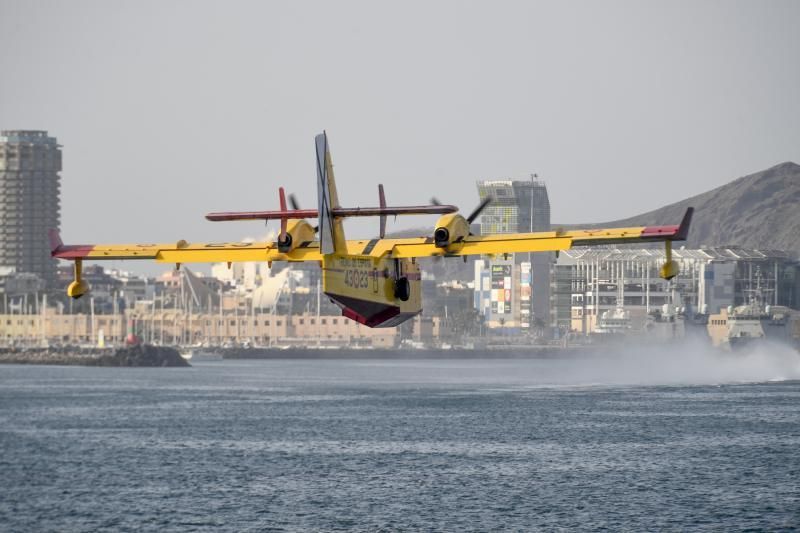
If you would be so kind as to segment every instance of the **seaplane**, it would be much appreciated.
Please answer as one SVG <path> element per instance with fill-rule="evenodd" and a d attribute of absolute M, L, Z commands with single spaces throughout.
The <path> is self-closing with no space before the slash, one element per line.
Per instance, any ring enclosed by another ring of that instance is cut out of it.
<path fill-rule="evenodd" d="M 650 242 L 665 242 L 667 258 L 659 273 L 663 278 L 670 279 L 679 273 L 678 263 L 671 258 L 672 242 L 687 239 L 693 210 L 690 206 L 678 225 L 481 235 L 471 233 L 471 225 L 492 200 L 486 197 L 467 217 L 461 214 L 456 206 L 442 204 L 432 199 L 429 205 L 387 207 L 383 185 L 378 186 L 379 206 L 346 208 L 339 202 L 327 134 L 323 132 L 315 137 L 318 202 L 316 209 L 301 209 L 293 195 L 287 197 L 283 188 L 279 188 L 279 210 L 211 213 L 205 216 L 209 221 L 280 221 L 280 231 L 275 242 L 190 242 L 182 240 L 161 244 L 65 245 L 55 229 L 49 234 L 52 257 L 74 262 L 74 279 L 66 290 L 71 298 L 80 298 L 91 289 L 81 274 L 83 261 L 124 260 L 149 260 L 174 264 L 176 269 L 187 263 L 282 262 L 316 261 L 322 269 L 323 293 L 341 308 L 342 315 L 369 327 L 390 327 L 398 325 L 422 312 L 421 277 L 418 259 L 463 257 L 474 255 L 495 257 L 528 252 L 556 252 L 582 246 Z M 440 215 L 431 235 L 414 238 L 386 238 L 387 216 L 422 215 Z M 360 240 L 346 240 L 343 222 L 348 217 L 379 217 L 379 238 Z"/>

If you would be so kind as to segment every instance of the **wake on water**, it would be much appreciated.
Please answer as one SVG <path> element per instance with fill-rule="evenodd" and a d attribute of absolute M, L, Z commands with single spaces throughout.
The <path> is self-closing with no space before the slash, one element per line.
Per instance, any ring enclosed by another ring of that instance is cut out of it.
<path fill-rule="evenodd" d="M 631 345 L 615 348 L 613 352 L 607 352 L 581 360 L 581 364 L 572 369 L 574 378 L 602 384 L 684 385 L 746 383 L 800 380 L 800 353 L 792 347 L 782 344 L 765 342 L 733 352 L 717 350 L 698 340 L 666 345 Z"/>
<path fill-rule="evenodd" d="M 800 353 L 788 346 L 777 344 L 762 344 L 734 352 L 726 352 L 712 348 L 703 340 L 687 340 L 676 343 L 647 345 L 630 343 L 586 349 L 575 356 L 559 356 L 546 359 L 498 358 L 497 354 L 485 359 L 418 360 L 414 359 L 384 360 L 359 360 L 344 364 L 336 361 L 307 363 L 307 372 L 327 380 L 341 372 L 344 381 L 394 383 L 431 383 L 442 384 L 534 388 L 566 387 L 715 385 L 800 380 Z"/>

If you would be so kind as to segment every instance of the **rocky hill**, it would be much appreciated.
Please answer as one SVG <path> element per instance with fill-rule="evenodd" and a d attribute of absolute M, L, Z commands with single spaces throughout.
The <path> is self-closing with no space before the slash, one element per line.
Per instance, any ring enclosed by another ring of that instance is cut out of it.
<path fill-rule="evenodd" d="M 735 245 L 747 248 L 783 250 L 800 253 L 800 165 L 792 162 L 786 162 L 765 170 L 736 179 L 732 182 L 712 190 L 653 211 L 626 219 L 580 227 L 640 226 L 677 223 L 688 206 L 695 206 L 695 214 L 686 247 Z"/>
<path fill-rule="evenodd" d="M 800 255 L 800 165 L 792 162 L 785 162 L 762 171 L 745 176 L 712 190 L 637 216 L 596 224 L 553 224 L 553 228 L 562 227 L 566 229 L 601 227 L 645 226 L 678 223 L 688 206 L 695 206 L 695 211 L 687 247 L 712 246 L 737 246 L 746 248 L 783 250 Z M 395 237 L 424 235 L 432 232 L 431 228 L 418 228 L 395 233 Z M 446 261 L 448 269 L 453 266 Z"/>

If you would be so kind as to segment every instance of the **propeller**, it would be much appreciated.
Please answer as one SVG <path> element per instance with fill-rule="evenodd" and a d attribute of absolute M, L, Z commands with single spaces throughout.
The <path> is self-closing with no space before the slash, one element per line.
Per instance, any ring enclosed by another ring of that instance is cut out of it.
<path fill-rule="evenodd" d="M 293 193 L 290 193 L 288 197 L 288 202 L 292 209 L 293 210 L 300 210 L 301 208 L 299 203 L 296 197 Z M 319 226 L 317 225 L 318 226 L 313 226 L 315 233 L 318 232 Z"/>
<path fill-rule="evenodd" d="M 485 199 L 480 202 L 480 203 L 466 219 L 467 222 L 471 225 L 473 222 L 481 213 L 492 201 L 492 198 L 487 196 Z"/>

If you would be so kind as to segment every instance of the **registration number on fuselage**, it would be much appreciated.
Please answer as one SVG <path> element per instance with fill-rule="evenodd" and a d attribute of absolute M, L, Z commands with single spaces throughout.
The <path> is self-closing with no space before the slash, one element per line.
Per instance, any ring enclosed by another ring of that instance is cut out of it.
<path fill-rule="evenodd" d="M 362 289 L 369 288 L 371 280 L 375 279 L 377 275 L 374 262 L 370 258 L 348 257 L 342 257 L 337 260 L 337 266 L 341 269 L 345 286 L 353 288 Z"/>
<path fill-rule="evenodd" d="M 368 288 L 370 279 L 372 276 L 372 272 L 363 270 L 356 270 L 348 269 L 344 271 L 344 282 L 346 286 L 356 288 Z"/>

